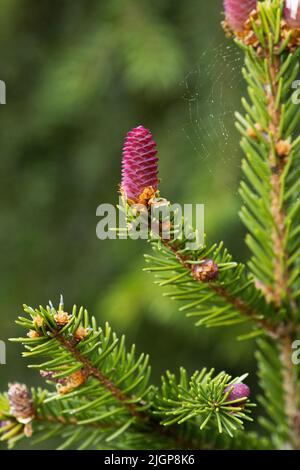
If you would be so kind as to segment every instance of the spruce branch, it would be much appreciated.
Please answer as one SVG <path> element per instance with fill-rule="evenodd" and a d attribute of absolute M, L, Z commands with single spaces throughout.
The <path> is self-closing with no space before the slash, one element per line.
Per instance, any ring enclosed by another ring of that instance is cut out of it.
<path fill-rule="evenodd" d="M 82 415 L 79 417 L 72 416 L 70 412 L 71 408 L 80 404 L 82 405 L 83 401 L 77 398 L 53 401 L 47 401 L 51 396 L 50 391 L 39 388 L 35 389 L 31 388 L 31 402 L 34 413 L 30 423 L 31 430 L 29 435 L 26 428 L 23 429 L 10 406 L 9 395 L 2 394 L 0 398 L 0 417 L 2 425 L 0 428 L 1 441 L 8 443 L 9 448 L 14 447 L 19 440 L 25 436 L 32 438 L 32 444 L 35 445 L 42 443 L 52 437 L 64 438 L 62 443 L 57 449 L 63 449 L 77 444 L 79 449 L 83 449 L 90 445 L 97 445 L 104 440 L 110 437 L 113 431 L 121 427 L 123 423 L 117 419 L 114 422 L 104 419 L 100 422 L 92 422 L 85 424 L 80 422 Z M 87 416 L 93 416 L 89 411 Z"/>
<path fill-rule="evenodd" d="M 189 379 L 185 370 L 181 367 L 179 380 L 177 380 L 176 375 L 169 372 L 162 379 L 162 391 L 156 398 L 158 410 L 158 414 L 164 417 L 163 424 L 168 425 L 176 423 L 180 424 L 195 418 L 199 422 L 200 430 L 204 429 L 214 418 L 220 434 L 224 430 L 233 438 L 233 432 L 240 428 L 243 429 L 243 420 L 252 420 L 248 415 L 250 404 L 247 399 L 249 395 L 249 388 L 242 384 L 242 380 L 246 378 L 247 374 L 234 380 L 224 372 L 214 376 L 214 370 L 207 371 L 206 369 L 196 373 Z M 242 394 L 234 394 L 232 391 L 240 386 L 244 387 Z"/>
<path fill-rule="evenodd" d="M 65 312 L 62 299 L 57 311 L 52 304 L 34 310 L 30 307 L 24 306 L 27 317 L 19 317 L 17 323 L 29 330 L 27 337 L 11 339 L 15 342 L 24 344 L 26 350 L 22 355 L 34 362 L 28 367 L 39 370 L 48 383 L 56 387 L 54 392 L 33 388 L 30 395 L 25 386 L 18 384 L 10 386 L 8 395 L 3 395 L 0 401 L 0 420 L 6 423 L 1 429 L 2 440 L 8 441 L 11 446 L 24 436 L 46 439 L 51 435 L 65 438 L 59 448 L 74 446 L 82 448 L 89 446 L 97 447 L 112 445 L 116 448 L 139 448 L 140 443 L 148 448 L 177 448 L 196 449 L 210 445 L 207 435 L 200 432 L 190 433 L 199 421 L 198 415 L 204 412 L 200 408 L 194 412 L 185 426 L 178 425 L 166 426 L 156 400 L 157 388 L 149 384 L 150 372 L 148 357 L 143 354 L 137 357 L 134 345 L 127 353 L 123 336 L 120 340 L 112 331 L 107 323 L 104 329 L 98 327 L 94 317 L 90 318 L 86 310 L 74 307 L 71 314 Z M 231 404 L 225 388 L 240 381 L 239 377 L 234 379 L 223 372 L 213 381 L 218 387 L 218 399 L 222 409 L 223 420 L 235 421 L 240 424 L 249 418 L 240 407 L 230 408 Z M 201 393 L 208 392 L 212 381 L 208 372 L 194 373 L 206 378 L 201 385 Z M 231 438 L 238 427 L 230 426 L 228 434 Z M 228 430 L 225 424 L 222 429 L 217 421 L 216 431 Z M 215 416 L 219 411 L 215 405 L 210 412 Z M 163 388 L 159 395 L 167 400 Z M 194 397 L 200 403 L 202 398 L 199 390 L 199 396 Z M 246 399 L 245 408 L 250 406 Z M 214 432 L 214 427 L 210 425 L 210 430 Z M 194 386 L 191 381 L 190 389 Z"/>
<path fill-rule="evenodd" d="M 299 375 L 291 363 L 291 345 L 298 332 L 300 285 L 299 266 L 300 260 L 299 231 L 299 163 L 297 155 L 300 149 L 300 138 L 292 138 L 300 116 L 299 106 L 294 103 L 292 85 L 299 72 L 298 60 L 300 39 L 298 20 L 298 10 L 295 21 L 290 21 L 290 13 L 282 0 L 268 0 L 257 3 L 249 0 L 241 6 L 236 0 L 227 0 L 225 4 L 225 30 L 235 36 L 237 44 L 245 51 L 245 67 L 242 73 L 247 83 L 250 102 L 242 100 L 246 113 L 245 117 L 237 113 L 237 126 L 243 136 L 241 145 L 246 155 L 242 165 L 246 180 L 242 182 L 240 192 L 244 202 L 241 212 L 241 217 L 249 231 L 246 241 L 253 255 L 249 263 L 250 274 L 244 273 L 244 266 L 235 264 L 222 245 L 209 247 L 205 246 L 193 251 L 186 248 L 187 243 L 191 238 L 187 236 L 179 242 L 175 236 L 165 239 L 164 228 L 169 226 L 172 236 L 176 231 L 175 221 L 158 218 L 154 234 L 150 229 L 147 234 L 158 255 L 154 256 L 146 255 L 146 261 L 152 265 L 145 270 L 156 272 L 161 286 L 171 285 L 178 291 L 166 295 L 188 302 L 181 310 L 187 311 L 189 316 L 200 317 L 196 324 L 211 326 L 230 325 L 251 319 L 255 327 L 250 337 L 266 333 L 278 342 L 281 360 L 281 381 L 284 392 L 284 413 L 289 425 L 289 440 L 293 446 L 299 447 Z M 151 208 L 171 204 L 160 197 L 157 186 L 157 158 L 147 165 L 147 151 L 137 135 L 138 128 L 130 133 L 130 146 L 125 144 L 123 156 L 123 179 L 121 187 L 129 229 L 134 226 L 137 209 L 133 206 L 141 204 L 146 206 L 144 218 L 152 221 Z M 136 191 L 134 200 L 128 198 L 128 187 L 134 187 Z M 154 187 L 146 185 L 155 176 Z M 198 235 L 191 230 L 193 241 Z"/>
<path fill-rule="evenodd" d="M 158 190 L 154 191 L 150 188 L 145 188 L 140 197 L 141 202 L 135 203 L 124 198 L 122 209 L 126 215 L 129 232 L 136 229 L 137 224 L 141 226 L 146 235 L 142 238 L 148 238 L 156 255 L 145 255 L 146 262 L 151 265 L 143 270 L 154 273 L 160 279 L 157 283 L 161 286 L 172 286 L 175 291 L 165 294 L 173 299 L 185 301 L 185 305 L 179 309 L 186 312 L 188 317 L 199 317 L 196 325 L 215 326 L 228 326 L 238 323 L 251 322 L 254 329 L 251 335 L 260 335 L 266 332 L 274 337 L 278 337 L 283 333 L 277 322 L 272 307 L 265 301 L 261 292 L 257 290 L 254 281 L 244 271 L 244 265 L 235 263 L 227 250 L 223 248 L 223 244 L 209 246 L 203 245 L 196 249 L 189 249 L 189 243 L 197 241 L 198 235 L 196 231 L 186 223 L 185 218 L 181 220 L 181 236 L 177 238 L 178 228 L 178 220 L 172 210 L 170 202 L 160 197 Z M 162 206 L 168 207 L 171 213 L 170 220 L 165 219 L 154 211 Z M 167 223 L 169 230 L 166 238 L 164 229 Z"/>
<path fill-rule="evenodd" d="M 237 127 L 242 135 L 241 145 L 246 157 L 241 164 L 245 177 L 240 189 L 243 202 L 241 217 L 249 233 L 246 240 L 253 255 L 247 267 L 234 262 L 223 244 L 190 246 L 198 241 L 198 233 L 172 211 L 170 202 L 160 196 L 158 189 L 158 162 L 156 144 L 149 130 L 140 125 L 128 134 L 124 146 L 121 191 L 129 231 L 135 230 L 137 223 L 154 248 L 154 254 L 145 256 L 148 267 L 144 270 L 155 273 L 159 286 L 173 288 L 166 296 L 185 302 L 181 309 L 196 320 L 196 324 L 211 327 L 247 322 L 253 327 L 248 337 L 263 336 L 258 341 L 257 362 L 262 395 L 258 398 L 266 414 L 260 418 L 260 424 L 270 433 L 270 440 L 253 433 L 244 433 L 244 423 L 252 420 L 249 415 L 253 406 L 249 399 L 250 389 L 243 382 L 247 374 L 233 378 L 225 372 L 202 369 L 189 376 L 183 367 L 177 375 L 168 371 L 163 375 L 160 388 L 151 384 L 149 358 L 146 354 L 137 355 L 134 346 L 127 350 L 124 337 L 118 338 L 108 324 L 102 329 L 85 309 L 74 307 L 70 314 L 65 311 L 62 297 L 57 311 L 52 304 L 34 309 L 24 305 L 26 317 L 19 317 L 17 323 L 28 330 L 27 337 L 12 339 L 26 347 L 23 356 L 33 361 L 29 367 L 38 370 L 50 389 L 31 388 L 17 382 L 9 385 L 8 392 L 0 395 L 0 439 L 12 447 L 25 436 L 36 444 L 53 437 L 59 439 L 59 448 L 169 449 L 268 448 L 300 448 L 300 387 L 299 372 L 291 357 L 293 342 L 299 332 L 300 306 L 300 224 L 300 167 L 299 162 L 300 138 L 294 135 L 300 118 L 300 108 L 293 98 L 293 83 L 299 73 L 300 5 L 294 15 L 283 0 L 248 1 L 225 0 L 225 29 L 245 52 L 245 66 L 243 74 L 248 86 L 248 100 L 242 100 L 246 115 L 237 114 Z M 170 209 L 171 217 L 166 218 L 160 208 Z"/>
<path fill-rule="evenodd" d="M 208 291 L 210 290 L 226 303 L 231 306 L 236 313 L 234 317 L 236 321 L 232 320 L 226 323 L 229 325 L 249 320 L 253 321 L 260 329 L 255 331 L 255 334 L 259 334 L 266 330 L 272 336 L 277 336 L 281 334 L 275 324 L 272 324 L 272 320 L 263 318 L 259 312 L 261 311 L 261 305 L 257 305 L 255 301 L 259 304 L 259 296 L 255 300 L 255 289 L 251 282 L 243 275 L 244 267 L 242 264 L 238 265 L 231 262 L 231 257 L 225 249 L 223 262 L 227 257 L 227 262 L 218 263 L 218 257 L 219 253 L 223 247 L 223 244 L 220 244 L 215 251 L 211 248 L 209 252 L 214 251 L 214 263 L 218 266 L 224 268 L 226 280 L 218 283 L 216 278 L 215 282 L 209 282 L 204 284 Z M 203 280 L 194 274 L 194 267 L 198 265 L 193 264 L 194 257 L 188 260 L 186 255 L 182 256 L 179 250 L 174 247 L 170 242 L 162 240 L 164 246 L 170 249 L 182 266 L 187 269 L 195 281 L 203 284 Z M 230 276 L 228 269 L 237 269 L 237 278 L 240 289 L 232 291 L 231 286 L 234 280 L 234 276 Z M 224 321 L 229 320 L 227 316 L 221 319 L 221 324 L 218 320 L 217 324 L 211 323 L 208 316 L 198 322 L 199 325 L 205 324 L 207 319 L 207 326 L 222 326 Z M 161 285 L 165 285 L 165 281 L 161 281 Z M 150 259 L 145 254 L 146 260 Z M 206 259 L 204 253 L 202 259 Z M 250 291 L 252 298 L 248 296 Z M 212 312 L 214 318 L 216 312 Z M 151 269 L 144 269 L 151 272 Z M 243 294 L 239 295 L 241 291 Z"/>
<path fill-rule="evenodd" d="M 249 183 L 243 182 L 240 191 L 245 204 L 241 212 L 241 217 L 249 231 L 246 241 L 253 254 L 249 266 L 256 280 L 257 287 L 262 290 L 268 302 L 272 302 L 280 315 L 299 320 L 295 291 L 298 285 L 298 269 L 292 261 L 296 261 L 294 241 L 291 245 L 291 237 L 297 228 L 296 215 L 299 207 L 292 201 L 289 182 L 295 171 L 295 153 L 296 141 L 292 140 L 291 136 L 299 117 L 299 107 L 293 103 L 293 91 L 292 84 L 299 72 L 298 53 L 292 40 L 286 41 L 288 31 L 282 18 L 283 1 L 257 3 L 257 10 L 251 16 L 246 28 L 248 32 L 252 30 L 253 35 L 251 42 L 245 34 L 237 39 L 237 43 L 242 47 L 246 54 L 245 67 L 243 74 L 248 84 L 248 93 L 251 103 L 243 99 L 243 105 L 247 113 L 244 118 L 237 113 L 238 127 L 243 136 L 241 144 L 247 158 L 243 162 L 243 171 Z"/>
<path fill-rule="evenodd" d="M 242 103 L 247 113 L 245 117 L 237 113 L 237 127 L 243 136 L 241 144 L 246 156 L 242 166 L 247 181 L 242 182 L 240 191 L 245 205 L 241 211 L 241 217 L 249 231 L 246 241 L 253 255 L 249 267 L 256 281 L 257 288 L 261 290 L 268 303 L 272 305 L 281 325 L 281 332 L 275 350 L 279 357 L 278 362 L 281 372 L 278 382 L 281 388 L 284 417 L 279 417 L 286 422 L 288 430 L 285 437 L 293 448 L 299 448 L 300 444 L 299 409 L 300 405 L 299 386 L 299 374 L 292 362 L 292 344 L 299 330 L 299 237 L 299 158 L 299 137 L 292 136 L 300 119 L 299 105 L 293 99 L 293 83 L 299 72 L 300 6 L 296 5 L 296 15 L 292 20 L 290 9 L 283 0 L 269 0 L 257 3 L 256 10 L 252 12 L 240 31 L 233 31 L 237 43 L 245 53 L 245 67 L 243 74 L 248 86 L 249 102 L 243 99 Z M 262 381 L 267 394 L 270 384 L 267 379 Z M 266 366 L 266 362 L 260 354 L 260 361 Z"/>
<path fill-rule="evenodd" d="M 112 421 L 109 417 L 98 422 L 93 422 L 86 424 L 80 422 L 81 415 L 74 416 L 69 413 L 72 408 L 86 402 L 80 396 L 47 401 L 51 396 L 51 392 L 40 388 L 31 388 L 33 406 L 35 410 L 35 417 L 31 424 L 32 430 L 30 435 L 24 433 L 24 425 L 18 422 L 16 418 L 11 413 L 7 394 L 0 394 L 0 441 L 7 443 L 9 448 L 13 448 L 25 437 L 30 438 L 30 445 L 37 446 L 51 438 L 59 442 L 57 450 L 70 449 L 84 450 L 89 448 L 101 449 L 105 448 L 118 449 L 192 449 L 248 449 L 261 448 L 268 449 L 272 448 L 272 443 L 252 432 L 236 431 L 233 438 L 224 433 L 220 434 L 214 427 L 207 426 L 200 430 L 199 425 L 191 421 L 177 427 L 176 445 L 174 445 L 174 437 L 168 428 L 166 429 L 164 437 L 159 439 L 156 433 L 148 432 L 146 428 L 139 428 L 133 424 L 129 426 L 117 418 Z M 86 413 L 91 417 L 92 410 Z M 167 440 L 169 431 L 170 435 Z"/>

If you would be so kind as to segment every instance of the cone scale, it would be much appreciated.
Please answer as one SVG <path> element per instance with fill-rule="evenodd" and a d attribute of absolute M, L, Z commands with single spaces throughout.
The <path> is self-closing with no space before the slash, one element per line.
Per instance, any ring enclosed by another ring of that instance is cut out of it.
<path fill-rule="evenodd" d="M 224 0 L 224 4 L 225 16 L 228 23 L 231 29 L 235 31 L 239 32 L 243 31 L 245 22 L 246 22 L 251 12 L 256 8 L 257 0 Z"/>

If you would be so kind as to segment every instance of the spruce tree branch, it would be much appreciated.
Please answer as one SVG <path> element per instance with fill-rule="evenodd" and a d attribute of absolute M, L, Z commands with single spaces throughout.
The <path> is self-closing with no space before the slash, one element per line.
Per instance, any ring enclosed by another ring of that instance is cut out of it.
<path fill-rule="evenodd" d="M 88 359 L 81 355 L 71 341 L 66 340 L 63 336 L 58 333 L 56 337 L 60 344 L 67 350 L 68 350 L 75 359 L 82 364 L 87 375 L 93 377 L 99 381 L 101 385 L 109 391 L 124 407 L 128 409 L 132 416 L 140 420 L 153 429 L 153 431 L 167 439 L 173 440 L 176 447 L 182 449 L 198 449 L 199 447 L 195 442 L 186 441 L 183 437 L 179 436 L 174 429 L 167 429 L 158 422 L 150 413 L 140 412 L 135 404 L 129 403 L 131 397 L 127 396 L 110 380 L 98 369 L 93 366 Z M 145 406 L 145 403 L 141 404 Z"/>
<path fill-rule="evenodd" d="M 149 414 L 143 413 L 134 413 L 134 416 L 138 418 L 149 426 L 151 430 L 159 436 L 165 438 L 169 442 L 173 442 L 174 448 L 188 450 L 213 449 L 213 445 L 208 443 L 197 443 L 195 439 L 188 440 L 176 433 L 175 428 L 168 428 L 159 424 L 159 422 Z M 107 430 L 114 429 L 114 423 L 100 423 L 94 422 L 86 424 L 81 424 L 74 418 L 67 419 L 62 416 L 55 417 L 50 415 L 44 416 L 35 413 L 34 420 L 41 423 L 58 424 L 66 426 L 78 426 L 87 427 L 92 429 Z M 147 432 L 145 428 L 145 433 Z"/>
<path fill-rule="evenodd" d="M 264 329 L 271 337 L 276 338 L 280 337 L 283 333 L 282 326 L 275 325 L 268 321 L 269 320 L 261 317 L 260 313 L 255 310 L 250 306 L 241 298 L 232 296 L 227 290 L 224 286 L 217 285 L 214 283 L 207 283 L 208 287 L 227 302 L 233 306 L 243 316 L 253 321 L 260 327 Z M 167 240 L 162 239 L 163 245 L 174 253 L 178 261 L 185 269 L 189 270 L 192 276 L 192 265 L 187 262 L 189 260 L 183 256 L 177 251 L 175 246 Z"/>
<path fill-rule="evenodd" d="M 118 408 L 126 410 L 130 413 L 133 431 L 145 436 L 145 440 L 154 438 L 166 448 L 183 449 L 199 449 L 202 445 L 202 438 L 198 435 L 194 436 L 187 433 L 179 426 L 165 427 L 155 415 L 156 408 L 151 393 L 143 394 L 141 390 L 132 388 L 136 393 L 128 394 L 107 374 L 114 370 L 125 389 L 129 387 L 124 381 L 124 375 L 133 369 L 134 353 L 134 347 L 128 354 L 123 343 L 119 341 L 119 347 L 112 358 L 106 351 L 114 352 L 112 345 L 118 343 L 116 335 L 108 342 L 110 327 L 106 326 L 105 332 L 97 327 L 95 319 L 92 319 L 92 328 L 88 329 L 78 325 L 83 316 L 83 308 L 78 311 L 74 306 L 72 316 L 62 310 L 63 302 L 60 303 L 60 310 L 56 311 L 52 305 L 46 309 L 34 310 L 25 306 L 25 310 L 31 315 L 32 321 L 20 317 L 18 323 L 29 330 L 29 338 L 18 338 L 14 341 L 25 343 L 25 347 L 31 351 L 25 354 L 43 356 L 43 351 L 47 351 L 47 355 L 54 358 L 44 364 L 38 364 L 38 368 L 43 371 L 46 365 L 46 379 L 56 383 L 61 400 L 65 394 L 62 404 L 66 398 L 65 412 L 61 413 L 59 409 L 52 413 L 47 410 L 47 403 L 55 404 L 57 396 L 44 396 L 39 392 L 33 403 L 32 421 L 47 422 L 55 424 L 81 426 L 95 424 L 94 428 L 101 428 L 106 429 L 106 423 L 112 428 L 116 423 L 116 432 L 121 423 L 102 421 L 101 416 L 106 420 L 106 413 L 96 408 L 91 408 L 93 416 L 82 416 L 77 420 L 76 414 L 65 418 L 64 413 L 69 413 L 70 407 L 77 408 L 79 412 L 88 408 L 89 403 L 97 402 L 97 398 L 101 392 L 98 387 L 98 395 L 84 395 L 84 388 L 88 378 L 94 378 L 118 403 L 114 404 L 110 399 L 109 409 Z M 82 403 L 72 403 L 73 395 L 67 395 L 77 387 L 82 387 L 80 395 L 84 399 Z M 68 363 L 71 370 L 78 371 L 70 374 L 65 373 L 64 382 L 58 382 L 54 374 L 66 369 Z M 100 352 L 90 354 L 86 353 L 92 343 L 99 346 Z M 102 364 L 104 371 L 99 367 L 99 358 L 102 354 L 106 354 L 106 359 Z M 85 325 L 89 325 L 88 314 L 84 311 Z M 122 419 L 128 422 L 128 417 L 122 413 Z M 86 387 L 96 390 L 92 383 Z M 32 347 L 27 346 L 28 342 L 37 345 Z M 128 361 L 128 371 L 123 369 Z M 133 382 L 138 376 L 137 369 Z M 93 361 L 92 356 L 97 362 L 97 366 Z M 120 361 L 124 366 L 117 366 Z M 106 369 L 104 364 L 108 361 Z M 44 344 L 39 344 L 42 339 Z"/>
<path fill-rule="evenodd" d="M 270 304 L 279 322 L 280 333 L 275 344 L 280 350 L 277 367 L 282 371 L 282 376 L 278 380 L 283 390 L 281 407 L 276 417 L 286 415 L 286 427 L 289 431 L 289 444 L 294 448 L 298 449 L 300 445 L 300 424 L 298 371 L 292 361 L 292 345 L 297 333 L 297 308 L 295 292 L 297 291 L 298 267 L 293 265 L 297 252 L 291 240 L 291 226 L 296 223 L 297 211 L 292 212 L 294 201 L 290 196 L 295 188 L 293 181 L 294 165 L 294 148 L 290 139 L 300 115 L 294 110 L 290 87 L 300 68 L 296 61 L 299 44 L 299 36 L 294 24 L 290 25 L 286 18 L 287 12 L 282 1 L 276 0 L 272 2 L 257 2 L 257 11 L 251 15 L 246 34 L 240 36 L 240 44 L 247 51 L 245 77 L 249 86 L 249 95 L 253 106 L 243 101 L 247 113 L 244 119 L 237 116 L 239 122 L 238 127 L 243 135 L 242 146 L 247 157 L 242 166 L 251 188 L 245 184 L 241 184 L 241 193 L 246 206 L 242 210 L 242 218 L 249 231 L 247 242 L 254 255 L 249 265 L 266 300 Z M 264 384 L 269 386 L 270 382 L 264 371 L 265 379 Z"/>
<path fill-rule="evenodd" d="M 62 430 L 57 426 L 49 429 L 48 424 L 65 426 L 67 439 L 59 448 L 64 448 L 83 439 L 82 447 L 90 443 L 89 436 L 90 424 L 94 425 L 91 439 L 94 446 L 104 438 L 108 443 L 129 429 L 127 436 L 129 440 L 138 436 L 147 443 L 158 442 L 156 448 L 191 449 L 213 447 L 209 434 L 213 431 L 216 438 L 224 430 L 231 438 L 237 429 L 243 429 L 243 422 L 252 420 L 248 415 L 253 404 L 248 401 L 249 389 L 242 381 L 248 374 L 233 378 L 224 372 L 214 375 L 214 369 L 195 371 L 190 381 L 182 367 L 180 373 L 182 390 L 172 388 L 174 410 L 164 409 L 170 406 L 170 396 L 163 378 L 160 392 L 148 384 L 149 372 L 148 357 L 143 354 L 136 358 L 134 345 L 128 351 L 123 336 L 121 342 L 107 323 L 104 329 L 98 326 L 95 317 L 90 318 L 86 310 L 74 306 L 71 315 L 65 311 L 62 298 L 57 311 L 49 301 L 49 306 L 35 309 L 24 305 L 24 310 L 31 318 L 19 317 L 17 323 L 29 331 L 26 337 L 14 338 L 10 340 L 24 344 L 26 350 L 22 355 L 35 358 L 46 357 L 46 361 L 33 363 L 29 366 L 38 369 L 46 380 L 56 385 L 57 393 L 53 394 L 39 388 L 30 392 L 24 384 L 10 384 L 8 393 L 0 396 L 0 422 L 2 414 L 9 422 L 8 427 L 20 438 L 24 435 L 31 437 L 33 430 L 31 425 L 35 422 L 41 423 L 37 430 L 44 439 L 48 432 L 58 435 Z M 10 432 L 5 427 L 3 438 L 13 445 Z M 203 431 L 212 416 L 216 426 Z M 229 396 L 232 391 L 231 387 L 237 387 L 237 395 Z M 189 394 L 194 399 L 193 410 L 188 399 Z M 74 434 L 66 426 L 78 426 Z M 171 374 L 167 371 L 166 376 L 172 384 Z M 207 413 L 206 420 L 203 413 Z"/>
<path fill-rule="evenodd" d="M 286 248 L 287 229 L 286 218 L 286 210 L 282 201 L 282 177 L 290 157 L 282 158 L 278 150 L 281 140 L 281 134 L 280 125 L 282 117 L 282 104 L 278 105 L 277 98 L 280 91 L 278 77 L 280 76 L 281 60 L 279 55 L 272 55 L 270 51 L 266 50 L 270 81 L 269 85 L 265 87 L 267 96 L 268 105 L 267 109 L 270 120 L 268 129 L 270 137 L 269 163 L 271 170 L 271 177 L 270 181 L 271 189 L 271 212 L 274 223 L 274 227 L 272 233 L 272 239 L 274 255 L 274 283 L 272 287 L 275 307 L 278 311 L 283 305 L 283 300 L 287 298 L 293 317 L 297 312 L 297 306 L 292 296 L 291 288 L 289 284 L 289 273 L 288 266 L 289 254 Z M 291 444 L 294 449 L 300 449 L 300 421 L 299 398 L 298 376 L 296 368 L 292 361 L 292 345 L 297 327 L 290 323 L 283 334 L 279 337 L 280 358 L 282 366 L 283 383 L 285 411 L 287 418 Z"/>

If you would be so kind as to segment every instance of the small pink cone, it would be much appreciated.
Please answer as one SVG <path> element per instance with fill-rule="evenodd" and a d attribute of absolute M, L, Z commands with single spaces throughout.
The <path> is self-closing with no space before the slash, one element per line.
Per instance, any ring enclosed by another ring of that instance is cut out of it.
<path fill-rule="evenodd" d="M 240 399 L 244 399 L 244 400 L 231 405 L 234 406 L 239 407 L 244 405 L 246 401 L 246 400 L 250 395 L 250 388 L 245 384 L 241 382 L 241 383 L 234 384 L 227 387 L 224 392 L 227 393 L 230 389 L 231 391 L 227 399 L 228 402 Z"/>
<path fill-rule="evenodd" d="M 158 162 L 156 144 L 150 131 L 142 126 L 138 126 L 130 131 L 126 137 L 123 149 L 122 168 L 122 176 L 121 189 L 127 199 L 137 201 L 145 188 L 151 187 L 156 192 L 158 185 Z"/>

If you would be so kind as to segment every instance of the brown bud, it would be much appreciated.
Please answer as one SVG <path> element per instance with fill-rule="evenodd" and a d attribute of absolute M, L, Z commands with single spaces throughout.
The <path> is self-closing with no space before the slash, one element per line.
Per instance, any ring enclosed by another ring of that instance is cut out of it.
<path fill-rule="evenodd" d="M 247 132 L 248 136 L 254 139 L 257 139 L 257 134 L 253 128 L 251 127 L 250 126 L 247 130 Z M 259 132 L 263 132 L 263 129 L 259 123 L 256 123 L 254 127 L 255 127 L 255 129 Z"/>
<path fill-rule="evenodd" d="M 291 28 L 284 19 L 281 22 L 281 32 L 282 42 L 288 40 L 287 48 L 292 52 L 296 51 L 300 44 L 300 29 L 296 28 L 297 29 L 291 29 Z M 277 49 L 277 51 L 280 44 L 274 49 L 278 48 Z"/>
<path fill-rule="evenodd" d="M 30 438 L 32 436 L 33 432 L 32 425 L 31 423 L 27 423 L 26 425 L 25 423 L 24 430 L 24 435 L 28 438 Z"/>
<path fill-rule="evenodd" d="M 44 322 L 42 317 L 41 317 L 38 313 L 34 319 L 34 324 L 38 327 L 42 327 L 42 326 Z"/>
<path fill-rule="evenodd" d="M 142 192 L 139 196 L 138 199 L 138 203 L 143 205 L 148 206 L 149 201 L 153 198 L 154 198 L 157 190 L 151 186 L 147 186 L 149 187 L 145 187 Z"/>
<path fill-rule="evenodd" d="M 74 338 L 79 341 L 83 340 L 89 334 L 89 330 L 88 329 L 81 326 L 80 325 L 74 334 Z"/>
<path fill-rule="evenodd" d="M 213 260 L 209 259 L 205 259 L 199 264 L 193 265 L 192 270 L 192 275 L 196 281 L 206 282 L 211 281 L 217 278 L 219 270 L 218 271 L 218 266 Z"/>
<path fill-rule="evenodd" d="M 54 319 L 58 326 L 62 327 L 66 325 L 69 321 L 71 316 L 66 312 L 60 310 L 54 315 Z"/>
<path fill-rule="evenodd" d="M 290 143 L 286 140 L 282 140 L 278 141 L 275 147 L 277 152 L 278 156 L 283 157 L 288 156 L 292 148 Z"/>
<path fill-rule="evenodd" d="M 10 411 L 12 415 L 16 418 L 18 422 L 25 424 L 30 422 L 34 416 L 34 410 L 32 400 L 30 393 L 27 388 L 26 385 L 18 383 L 9 384 L 8 396 L 10 407 Z"/>
<path fill-rule="evenodd" d="M 227 38 L 231 38 L 234 34 L 232 29 L 229 24 L 227 20 L 226 19 L 221 22 L 221 25 L 224 31 Z"/>
<path fill-rule="evenodd" d="M 68 377 L 65 379 L 67 379 L 65 385 L 57 385 L 57 389 L 60 394 L 63 395 L 68 393 L 77 388 L 85 382 L 87 378 L 87 372 L 83 369 L 80 370 L 72 374 Z"/>
<path fill-rule="evenodd" d="M 29 332 L 27 334 L 28 337 L 32 339 L 34 339 L 40 337 L 40 334 L 35 330 L 29 330 Z"/>

